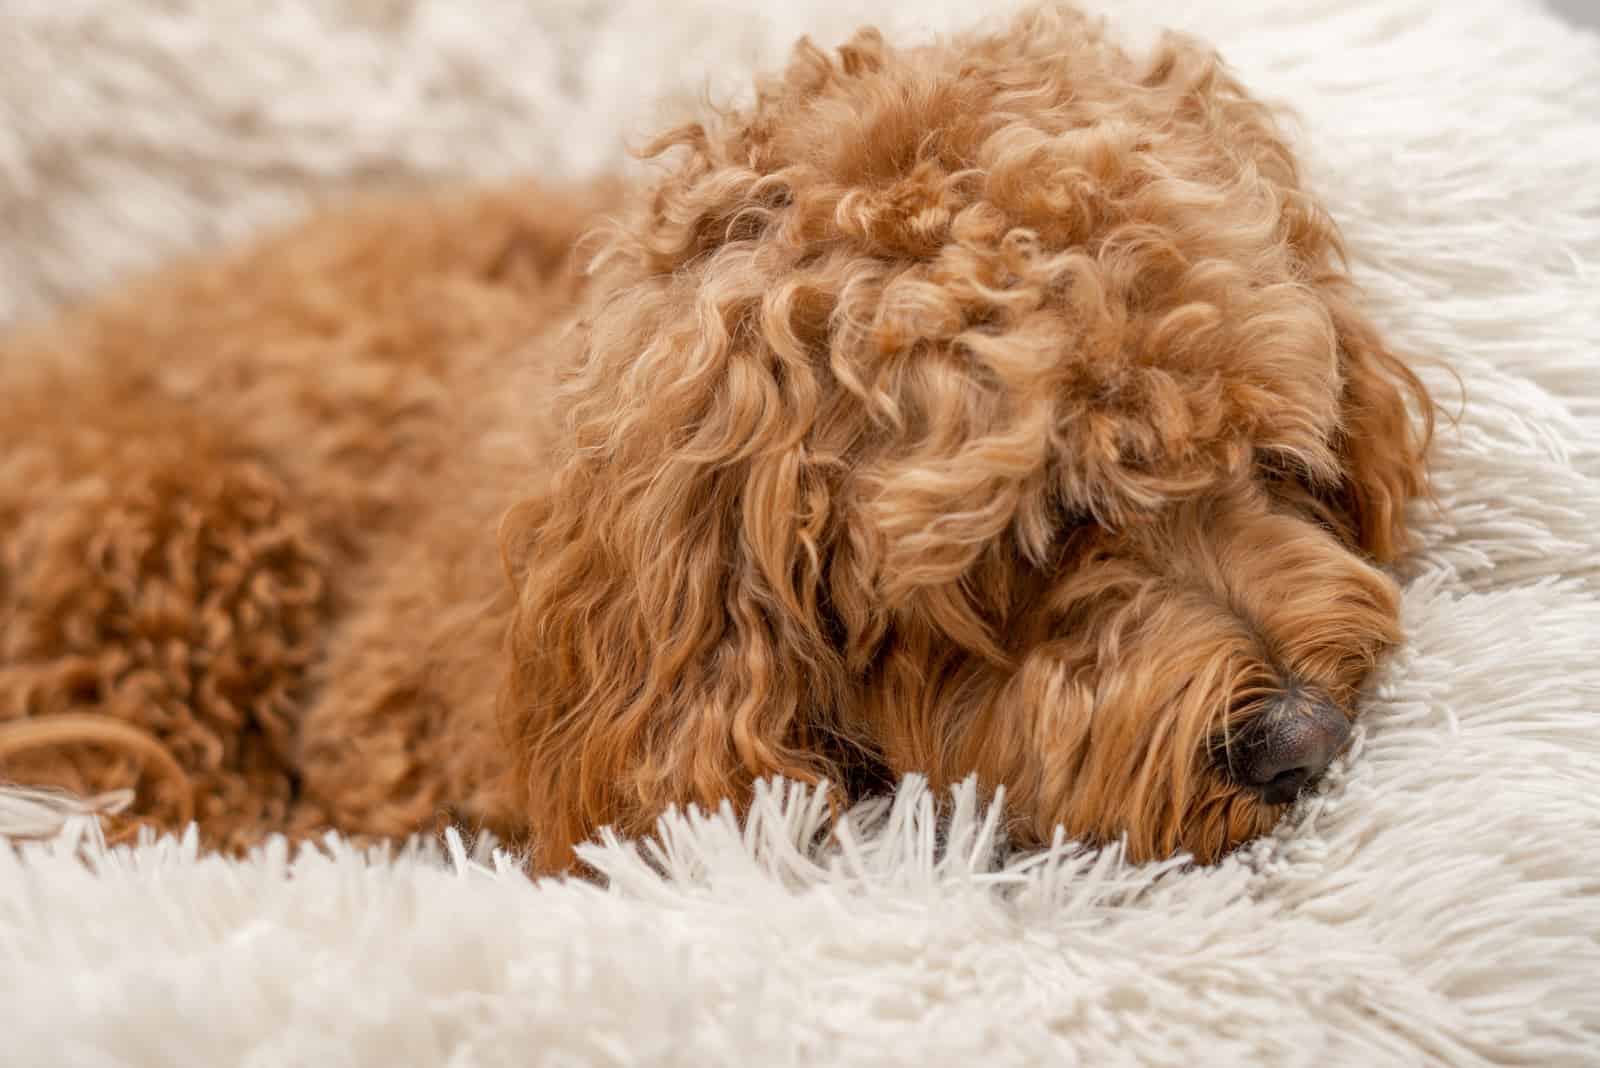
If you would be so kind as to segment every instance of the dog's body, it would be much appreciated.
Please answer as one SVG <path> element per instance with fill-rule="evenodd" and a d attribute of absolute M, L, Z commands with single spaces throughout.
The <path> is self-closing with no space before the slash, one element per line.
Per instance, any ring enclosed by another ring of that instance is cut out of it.
<path fill-rule="evenodd" d="M 553 448 L 554 347 L 540 340 L 569 314 L 580 290 L 571 248 L 607 198 L 521 190 L 371 203 L 318 218 L 237 258 L 180 270 L 94 306 L 5 352 L 0 397 L 3 638 L 0 695 L 8 719 L 93 709 L 151 729 L 193 777 L 202 827 L 223 842 L 247 843 L 266 831 L 334 825 L 356 832 L 402 836 L 449 807 L 473 822 L 496 815 L 505 748 L 491 743 L 507 610 L 496 526 L 505 507 L 533 489 Z M 7 774 L 84 790 L 127 782 L 108 754 L 50 746 L 17 754 Z"/>
<path fill-rule="evenodd" d="M 85 790 L 127 779 L 115 739 L 60 716 L 88 712 L 153 734 L 194 780 L 203 829 L 235 845 L 275 830 L 403 835 L 446 815 L 532 844 L 538 864 L 555 870 L 603 823 L 640 833 L 667 804 L 742 799 L 761 775 L 853 782 L 920 771 L 942 785 L 972 774 L 1007 789 L 1019 839 L 1125 837 L 1138 857 L 1187 849 L 1207 860 L 1260 830 L 1337 749 L 1378 656 L 1397 638 L 1395 588 L 1377 569 L 1402 547 L 1401 505 L 1423 490 L 1422 442 L 1406 407 L 1427 398 L 1354 307 L 1331 225 L 1308 195 L 1270 118 L 1198 46 L 1172 39 L 1139 64 L 1072 13 L 1045 10 L 1001 33 L 899 53 L 866 32 L 829 58 L 806 44 L 750 110 L 713 115 L 662 139 L 672 164 L 648 195 L 521 189 L 369 206 L 315 221 L 225 264 L 182 270 L 86 310 L 0 353 L 0 719 L 73 728 L 16 749 L 0 772 Z M 608 215 L 620 217 L 587 279 L 570 268 L 580 233 Z"/>

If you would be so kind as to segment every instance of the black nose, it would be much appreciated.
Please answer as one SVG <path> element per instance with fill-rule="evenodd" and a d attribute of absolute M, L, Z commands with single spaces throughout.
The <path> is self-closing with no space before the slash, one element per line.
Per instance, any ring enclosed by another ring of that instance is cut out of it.
<path fill-rule="evenodd" d="M 1257 717 L 1234 736 L 1228 747 L 1227 766 L 1235 781 L 1258 791 L 1265 802 L 1282 805 L 1294 799 L 1304 787 L 1316 779 L 1348 742 L 1351 724 L 1341 710 L 1326 700 L 1296 696 Z"/>

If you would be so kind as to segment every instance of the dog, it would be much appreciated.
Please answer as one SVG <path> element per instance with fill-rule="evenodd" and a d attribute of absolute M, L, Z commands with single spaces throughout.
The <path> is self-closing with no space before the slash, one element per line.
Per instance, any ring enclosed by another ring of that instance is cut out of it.
<path fill-rule="evenodd" d="M 1423 385 L 1363 313 L 1334 222 L 1304 183 L 1274 111 L 1250 95 L 1209 47 L 1173 34 L 1137 58 L 1076 10 L 1049 6 L 931 45 L 895 47 L 867 28 L 830 53 L 805 40 L 744 107 L 711 108 L 648 146 L 660 173 L 650 185 L 524 186 L 359 202 L 217 261 L 181 265 L 10 340 L 0 358 L 0 755 L 10 779 L 90 793 L 140 783 L 129 826 L 197 821 L 208 843 L 240 849 L 271 833 L 398 837 L 454 820 L 523 844 L 538 871 L 563 871 L 600 827 L 644 836 L 668 807 L 746 803 L 758 778 L 830 784 L 845 801 L 918 772 L 940 789 L 971 776 L 1003 794 L 1013 841 L 1121 842 L 1135 861 L 1184 853 L 1208 863 L 1268 828 L 1344 747 L 1377 667 L 1399 640 L 1397 583 L 1384 571 L 1407 548 L 1406 503 L 1426 495 L 1431 403 Z"/>

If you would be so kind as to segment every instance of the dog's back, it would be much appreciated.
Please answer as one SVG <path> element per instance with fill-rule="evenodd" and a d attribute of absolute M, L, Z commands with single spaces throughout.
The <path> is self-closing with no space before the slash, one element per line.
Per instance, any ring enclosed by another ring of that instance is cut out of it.
<path fill-rule="evenodd" d="M 324 214 L 224 261 L 180 267 L 19 337 L 0 351 L 0 778 L 90 791 L 128 784 L 137 773 L 111 724 L 141 732 L 169 751 L 190 779 L 166 794 L 174 817 L 196 796 L 207 828 L 242 842 L 276 827 L 322 824 L 330 815 L 315 801 L 318 770 L 338 778 L 341 824 L 399 834 L 396 807 L 424 822 L 438 801 L 435 774 L 459 761 L 449 746 L 430 756 L 441 701 L 492 714 L 494 641 L 476 633 L 499 581 L 494 525 L 520 480 L 536 478 L 552 375 L 537 339 L 573 305 L 581 284 L 571 249 L 609 196 L 605 188 L 569 195 L 524 187 L 474 195 L 383 199 Z M 472 796 L 485 772 L 476 766 L 455 799 Z M 338 760 L 351 747 L 367 759 Z"/>

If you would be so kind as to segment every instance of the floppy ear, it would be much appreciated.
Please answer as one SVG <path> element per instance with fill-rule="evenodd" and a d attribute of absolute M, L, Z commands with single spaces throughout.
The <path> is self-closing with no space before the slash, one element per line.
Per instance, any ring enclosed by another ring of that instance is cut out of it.
<path fill-rule="evenodd" d="M 619 384 L 594 391 L 578 409 L 578 443 L 548 489 L 509 514 L 501 540 L 518 594 L 508 637 L 511 666 L 500 701 L 541 866 L 557 870 L 571 863 L 571 848 L 608 824 L 627 835 L 645 834 L 668 805 L 738 803 L 757 778 L 779 776 L 807 783 L 837 777 L 827 757 L 838 668 L 823 618 L 819 529 L 828 519 L 827 488 L 805 462 L 802 447 L 772 440 L 782 434 L 780 387 L 760 369 L 764 360 L 725 338 L 692 342 L 669 327 L 664 335 L 634 334 L 641 352 L 628 372 L 601 356 L 589 373 Z"/>
<path fill-rule="evenodd" d="M 819 393 L 808 345 L 789 326 L 804 314 L 804 289 L 764 275 L 746 250 L 704 249 L 709 210 L 694 203 L 693 171 L 668 202 L 612 242 L 610 275 L 595 285 L 609 296 L 572 335 L 579 351 L 561 401 L 566 443 L 548 483 L 507 516 L 500 538 L 516 599 L 508 631 L 509 668 L 500 703 L 538 864 L 548 871 L 570 866 L 573 848 L 607 824 L 628 835 L 648 833 L 664 808 L 746 798 L 755 779 L 777 775 L 804 782 L 838 778 L 831 754 L 840 731 L 830 718 L 845 678 L 834 645 L 823 578 L 829 563 L 835 473 L 810 452 L 803 430 L 815 420 Z M 652 261 L 665 251 L 690 264 L 667 273 Z"/>
<path fill-rule="evenodd" d="M 1342 394 L 1335 446 L 1342 470 L 1340 483 L 1322 494 L 1323 501 L 1351 543 L 1382 564 L 1394 561 L 1409 545 L 1410 537 L 1405 525 L 1405 502 L 1428 493 L 1425 459 L 1433 428 L 1433 403 L 1424 385 L 1403 361 L 1389 349 L 1371 323 L 1340 294 L 1329 299 L 1340 350 Z"/>

